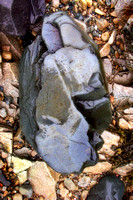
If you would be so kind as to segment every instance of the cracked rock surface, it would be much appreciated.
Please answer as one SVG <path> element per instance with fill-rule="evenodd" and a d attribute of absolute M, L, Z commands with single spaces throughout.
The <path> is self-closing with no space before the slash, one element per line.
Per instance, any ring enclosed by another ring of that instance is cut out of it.
<path fill-rule="evenodd" d="M 57 172 L 69 174 L 75 172 L 77 173 L 82 171 L 87 166 L 95 165 L 98 161 L 97 150 L 102 147 L 103 142 L 99 134 L 106 128 L 107 128 L 111 120 L 111 114 L 110 103 L 108 94 L 101 60 L 97 46 L 94 43 L 79 27 L 65 12 L 57 12 L 45 17 L 43 22 L 42 35 L 37 37 L 34 43 L 27 47 L 24 52 L 21 59 L 20 66 L 20 117 L 22 129 L 25 135 L 27 140 L 45 161 Z"/>

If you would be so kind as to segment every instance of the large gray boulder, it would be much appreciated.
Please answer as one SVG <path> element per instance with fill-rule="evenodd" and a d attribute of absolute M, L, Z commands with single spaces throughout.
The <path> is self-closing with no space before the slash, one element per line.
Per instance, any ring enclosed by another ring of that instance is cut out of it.
<path fill-rule="evenodd" d="M 78 26 L 75 21 L 64 12 L 57 12 L 43 18 L 42 37 L 38 36 L 34 42 L 25 49 L 20 64 L 20 120 L 22 128 L 27 140 L 45 161 L 55 170 L 61 173 L 77 173 L 83 170 L 86 166 L 95 165 L 97 162 L 98 158 L 96 150 L 102 146 L 103 142 L 99 134 L 106 128 L 107 128 L 111 120 L 111 114 L 110 103 L 108 94 L 101 60 L 97 46 L 94 43 Z"/>

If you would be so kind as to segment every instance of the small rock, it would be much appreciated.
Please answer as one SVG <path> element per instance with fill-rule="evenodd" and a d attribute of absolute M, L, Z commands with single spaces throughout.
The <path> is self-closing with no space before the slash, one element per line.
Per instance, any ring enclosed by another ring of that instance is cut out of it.
<path fill-rule="evenodd" d="M 133 88 L 129 87 L 124 87 L 126 86 L 119 85 L 115 83 L 113 88 L 114 100 L 114 104 L 115 104 L 120 107 L 127 105 L 128 105 L 128 106 L 133 104 Z"/>
<path fill-rule="evenodd" d="M 116 24 L 118 24 L 119 21 L 118 18 L 114 18 L 116 19 L 113 19 L 113 23 Z"/>
<path fill-rule="evenodd" d="M 107 20 L 105 19 L 101 19 L 103 18 L 99 19 L 96 19 L 96 24 L 99 30 L 101 31 L 106 28 L 109 24 Z"/>
<path fill-rule="evenodd" d="M 34 191 L 37 195 L 42 196 L 47 199 L 51 200 L 55 200 L 56 198 L 56 193 L 55 188 L 56 182 L 54 178 L 52 177 L 56 176 L 53 174 L 57 174 L 59 177 L 59 174 L 53 170 L 51 168 L 52 174 L 49 169 L 45 163 L 46 162 L 41 162 L 37 161 L 28 171 L 28 178 L 31 184 Z"/>
<path fill-rule="evenodd" d="M 80 187 L 84 187 L 83 188 L 88 186 L 90 184 L 91 180 L 89 176 L 84 176 L 80 178 L 79 179 L 78 186 Z"/>
<path fill-rule="evenodd" d="M 112 168 L 112 165 L 110 163 L 106 162 L 98 162 L 95 166 L 91 167 L 86 167 L 83 172 L 85 173 L 96 174 L 101 174 L 108 171 Z"/>
<path fill-rule="evenodd" d="M 58 8 L 59 6 L 59 0 L 52 0 L 52 5 L 54 8 Z"/>
<path fill-rule="evenodd" d="M 0 109 L 0 117 L 5 118 L 6 118 L 7 114 L 6 110 L 7 109 L 4 108 Z"/>
<path fill-rule="evenodd" d="M 131 107 L 132 108 L 125 109 L 124 112 L 126 114 L 133 114 L 133 108 Z"/>
<path fill-rule="evenodd" d="M 0 52 L 0 65 L 2 62 L 2 56 Z"/>
<path fill-rule="evenodd" d="M 83 10 L 86 10 L 87 8 L 87 1 L 85 0 L 80 0 L 80 4 L 81 4 Z"/>
<path fill-rule="evenodd" d="M 102 32 L 101 39 L 104 41 L 108 41 L 109 37 L 109 33 L 108 32 L 104 32 L 103 34 Z"/>
<path fill-rule="evenodd" d="M 4 165 L 4 164 L 2 160 L 0 160 L 0 170 Z"/>
<path fill-rule="evenodd" d="M 13 200 L 23 200 L 23 198 L 21 194 L 19 193 L 17 193 L 13 195 Z"/>
<path fill-rule="evenodd" d="M 83 192 L 81 194 L 81 200 L 86 200 L 87 194 L 88 196 L 88 191 L 87 190 L 83 190 Z"/>
<path fill-rule="evenodd" d="M 8 186 L 11 184 L 9 181 L 8 182 L 0 169 L 0 183 L 1 181 L 3 185 Z"/>
<path fill-rule="evenodd" d="M 10 61 L 12 59 L 12 55 L 11 52 L 3 51 L 2 54 L 2 58 L 7 61 Z"/>
<path fill-rule="evenodd" d="M 130 86 L 132 84 L 133 80 L 133 72 L 129 71 L 127 72 L 121 72 L 114 77 L 114 82 L 121 85 L 126 86 Z"/>
<path fill-rule="evenodd" d="M 92 6 L 92 0 L 87 0 L 87 6 L 90 7 Z"/>
<path fill-rule="evenodd" d="M 110 13 L 110 16 L 115 17 L 117 17 L 117 15 L 116 11 L 114 11 Z"/>
<path fill-rule="evenodd" d="M 108 79 L 112 74 L 112 64 L 109 59 L 105 59 L 107 58 L 103 59 L 103 64 L 106 76 Z"/>
<path fill-rule="evenodd" d="M 14 153 L 18 156 L 25 157 L 29 157 L 27 156 L 31 155 L 32 150 L 28 149 L 30 148 L 24 147 L 23 148 L 15 150 Z"/>
<path fill-rule="evenodd" d="M 64 185 L 71 191 L 75 190 L 76 188 L 76 186 L 70 178 L 66 178 L 64 181 Z"/>
<path fill-rule="evenodd" d="M 120 118 L 119 121 L 119 127 L 123 129 L 132 130 L 133 130 L 133 125 L 132 125 L 125 120 L 124 118 Z"/>
<path fill-rule="evenodd" d="M 12 157 L 8 159 L 8 164 L 10 161 L 10 159 L 13 164 L 13 170 L 15 174 L 16 172 L 16 174 L 26 170 L 27 169 L 33 165 L 34 163 L 30 161 L 25 159 L 21 159 L 17 157 L 12 156 Z"/>
<path fill-rule="evenodd" d="M 116 152 L 111 149 L 112 145 L 118 146 L 118 143 L 120 139 L 120 136 L 116 134 L 112 133 L 108 131 L 104 131 L 101 135 L 102 139 L 103 137 L 104 142 L 103 146 L 98 152 L 98 153 L 112 156 L 115 154 L 115 153 Z"/>
<path fill-rule="evenodd" d="M 66 188 L 62 188 L 61 190 L 60 188 L 60 194 L 62 197 L 66 197 L 69 192 Z"/>
<path fill-rule="evenodd" d="M 100 15 L 106 15 L 104 12 L 97 8 L 95 9 L 95 13 L 96 13 Z"/>
<path fill-rule="evenodd" d="M 66 4 L 70 1 L 68 0 L 61 0 L 61 3 L 65 5 L 68 5 Z"/>
<path fill-rule="evenodd" d="M 109 39 L 108 43 L 111 45 L 114 43 L 115 39 L 117 33 L 116 30 L 113 30 L 113 31 Z"/>
<path fill-rule="evenodd" d="M 18 172 L 17 176 L 20 184 L 23 184 L 28 178 L 27 171 L 24 171 L 19 173 Z"/>
<path fill-rule="evenodd" d="M 0 128 L 0 143 L 2 143 L 4 148 L 8 153 L 12 153 L 12 144 L 13 136 L 11 132 L 7 132 L 1 129 L 1 126 Z"/>
<path fill-rule="evenodd" d="M 113 173 L 118 174 L 122 176 L 127 176 L 127 174 L 133 170 L 133 163 L 131 163 L 124 166 L 120 167 L 119 167 L 113 170 Z"/>
<path fill-rule="evenodd" d="M 31 197 L 33 193 L 32 186 L 28 184 L 24 184 L 20 186 L 22 187 L 19 188 L 19 192 L 23 195 L 24 195 L 29 198 L 31 198 Z"/>
<path fill-rule="evenodd" d="M 110 46 L 109 42 L 105 44 L 100 51 L 100 53 L 101 57 L 105 57 L 109 55 L 110 51 Z"/>

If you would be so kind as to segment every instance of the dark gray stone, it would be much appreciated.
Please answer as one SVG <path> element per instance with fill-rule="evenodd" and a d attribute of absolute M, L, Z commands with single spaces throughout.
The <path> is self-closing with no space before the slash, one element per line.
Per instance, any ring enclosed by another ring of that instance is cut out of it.
<path fill-rule="evenodd" d="M 111 112 L 110 105 L 103 68 L 99 52 L 97 47 L 87 34 L 82 31 L 73 19 L 64 12 L 57 12 L 45 17 L 43 22 L 42 33 L 42 39 L 39 35 L 36 39 L 35 42 L 26 48 L 22 56 L 20 64 L 20 117 L 22 129 L 28 141 L 44 160 L 55 170 L 61 173 L 77 173 L 83 170 L 84 167 L 96 164 L 98 159 L 96 150 L 100 148 L 103 142 L 98 134 L 108 127 L 111 120 Z"/>
<path fill-rule="evenodd" d="M 125 189 L 124 184 L 120 179 L 114 176 L 106 176 L 100 180 L 98 184 L 93 187 L 89 192 L 89 194 L 86 199 L 87 200 L 122 200 L 122 198 L 124 194 Z"/>

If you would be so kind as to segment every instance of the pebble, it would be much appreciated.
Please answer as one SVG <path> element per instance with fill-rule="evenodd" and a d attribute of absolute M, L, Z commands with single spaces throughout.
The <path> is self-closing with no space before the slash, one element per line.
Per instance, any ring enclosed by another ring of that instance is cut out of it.
<path fill-rule="evenodd" d="M 12 141 L 13 137 L 12 132 L 7 132 L 3 130 L 2 131 L 0 127 L 0 143 L 2 143 L 4 148 L 7 152 L 8 153 L 12 153 Z"/>
<path fill-rule="evenodd" d="M 104 32 L 103 34 L 102 32 L 101 39 L 104 41 L 108 41 L 109 37 L 109 33 L 108 32 Z"/>
<path fill-rule="evenodd" d="M 67 5 L 69 1 L 70 0 L 61 0 L 61 2 L 62 4 Z"/>
<path fill-rule="evenodd" d="M 66 186 L 68 190 L 72 191 L 76 189 L 76 186 L 70 178 L 66 178 L 64 181 L 64 185 Z"/>
<path fill-rule="evenodd" d="M 31 198 L 33 193 L 32 186 L 28 184 L 24 184 L 20 186 L 22 187 L 19 188 L 19 192 L 23 195 L 24 195 L 29 198 Z"/>
<path fill-rule="evenodd" d="M 106 28 L 109 24 L 107 20 L 105 19 L 101 19 L 103 18 L 99 19 L 96 19 L 96 24 L 99 30 L 101 31 Z"/>
<path fill-rule="evenodd" d="M 87 1 L 85 0 L 80 0 L 80 4 L 81 4 L 83 10 L 86 10 L 87 8 Z"/>
<path fill-rule="evenodd" d="M 2 160 L 0 160 L 0 170 L 4 165 L 4 164 Z"/>
<path fill-rule="evenodd" d="M 13 195 L 13 200 L 23 200 L 23 198 L 21 194 L 19 193 L 17 193 Z"/>
<path fill-rule="evenodd" d="M 133 108 L 131 107 L 132 108 L 125 109 L 124 112 L 126 114 L 133 114 Z"/>
<path fill-rule="evenodd" d="M 78 186 L 80 187 L 84 187 L 83 188 L 88 186 L 90 184 L 91 180 L 89 176 L 84 176 L 80 178 L 79 179 Z"/>
<path fill-rule="evenodd" d="M 2 63 L 2 56 L 0 52 L 0 63 Z"/>
<path fill-rule="evenodd" d="M 2 58 L 6 60 L 6 61 L 10 61 L 12 59 L 12 55 L 11 52 L 5 51 L 4 51 L 2 53 Z"/>
<path fill-rule="evenodd" d="M 86 200 L 87 194 L 88 196 L 88 191 L 87 190 L 83 190 L 81 196 L 81 200 Z"/>
<path fill-rule="evenodd" d="M 109 39 L 108 43 L 111 45 L 114 43 L 115 39 L 117 33 L 116 30 L 113 30 L 113 31 Z"/>
<path fill-rule="evenodd" d="M 83 172 L 85 173 L 94 174 L 102 174 L 103 173 L 111 170 L 112 166 L 109 162 L 99 162 L 94 166 L 90 167 L 86 167 Z"/>
<path fill-rule="evenodd" d="M 127 176 L 127 174 L 133 170 L 133 163 L 129 163 L 131 164 L 128 164 L 124 166 L 119 167 L 113 170 L 113 173 L 118 174 L 122 176 Z"/>
<path fill-rule="evenodd" d="M 115 17 L 117 17 L 117 15 L 116 11 L 114 11 L 110 13 L 110 16 Z"/>
<path fill-rule="evenodd" d="M 106 59 L 103 59 L 103 64 L 105 72 L 106 77 L 109 78 L 112 74 L 112 67 L 113 69 L 112 64 L 108 58 L 104 58 Z"/>
<path fill-rule="evenodd" d="M 116 24 L 118 24 L 119 21 L 118 18 L 114 18 L 116 19 L 113 19 L 113 23 Z"/>
<path fill-rule="evenodd" d="M 87 0 L 87 6 L 90 7 L 92 6 L 92 0 Z"/>
<path fill-rule="evenodd" d="M 63 189 L 60 189 L 60 194 L 62 197 L 66 197 L 69 192 L 70 191 L 65 188 L 61 188 Z"/>
<path fill-rule="evenodd" d="M 59 0 L 52 0 L 52 5 L 54 8 L 58 8 L 59 6 Z"/>
<path fill-rule="evenodd" d="M 4 108 L 0 109 L 0 117 L 5 118 L 6 118 L 7 114 L 6 110 L 7 109 Z"/>
<path fill-rule="evenodd" d="M 129 71 L 127 72 L 121 72 L 114 77 L 114 82 L 121 85 L 126 86 L 130 86 L 132 84 L 133 80 L 133 73 Z"/>
<path fill-rule="evenodd" d="M 24 182 L 28 179 L 27 170 L 24 171 L 17 174 L 17 176 L 19 181 L 19 185 L 20 184 L 26 183 Z"/>
<path fill-rule="evenodd" d="M 95 10 L 95 14 L 96 13 L 100 15 L 106 15 L 105 12 L 101 11 L 100 9 L 96 8 Z"/>
<path fill-rule="evenodd" d="M 102 48 L 100 51 L 100 53 L 101 57 L 105 57 L 109 55 L 110 51 L 110 45 L 108 41 Z"/>

